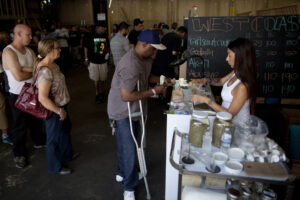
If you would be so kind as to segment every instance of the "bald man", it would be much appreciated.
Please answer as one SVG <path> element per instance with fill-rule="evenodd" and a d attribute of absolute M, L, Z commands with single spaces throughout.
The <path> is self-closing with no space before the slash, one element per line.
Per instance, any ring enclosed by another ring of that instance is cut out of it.
<path fill-rule="evenodd" d="M 2 59 L 3 67 L 6 73 L 8 79 L 9 91 L 9 103 L 11 108 L 13 119 L 13 126 L 11 132 L 12 138 L 14 145 L 13 149 L 14 155 L 14 159 L 17 168 L 23 168 L 27 165 L 26 148 L 26 137 L 27 129 L 29 128 L 34 144 L 34 148 L 41 148 L 45 143 L 45 136 L 42 131 L 42 120 L 41 120 L 30 115 L 17 109 L 14 105 L 18 97 L 25 82 L 32 83 L 33 80 L 32 75 L 32 70 L 34 62 L 36 58 L 35 54 L 30 48 L 26 47 L 30 42 L 32 38 L 32 33 L 30 28 L 26 25 L 22 24 L 17 24 L 14 29 L 14 38 L 13 42 L 6 47 L 3 52 Z"/>

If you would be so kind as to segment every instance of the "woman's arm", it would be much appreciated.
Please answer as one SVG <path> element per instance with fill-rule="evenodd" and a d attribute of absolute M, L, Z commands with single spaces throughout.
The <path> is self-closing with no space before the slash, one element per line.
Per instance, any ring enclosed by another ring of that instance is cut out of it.
<path fill-rule="evenodd" d="M 39 91 L 38 98 L 41 104 L 47 109 L 59 115 L 60 116 L 60 120 L 64 120 L 66 117 L 66 112 L 64 109 L 57 106 L 55 104 L 49 97 L 50 90 L 51 86 L 51 82 L 49 81 L 43 81 L 39 83 L 38 82 L 38 87 Z"/>
<path fill-rule="evenodd" d="M 225 76 L 221 78 L 206 78 L 196 79 L 192 79 L 192 81 L 194 84 L 199 83 L 200 85 L 204 85 L 208 83 L 209 84 L 215 86 L 223 86 L 224 83 L 233 75 L 234 71 L 231 72 Z"/>
<path fill-rule="evenodd" d="M 193 95 L 192 97 L 192 101 L 197 102 L 205 103 L 213 109 L 214 111 L 219 112 L 228 112 L 232 114 L 233 116 L 234 117 L 240 110 L 248 98 L 247 90 L 244 84 L 241 83 L 236 86 L 236 88 L 232 91 L 233 99 L 233 100 L 229 108 L 227 109 L 225 108 L 213 101 L 208 97 L 203 95 L 197 94 Z"/>

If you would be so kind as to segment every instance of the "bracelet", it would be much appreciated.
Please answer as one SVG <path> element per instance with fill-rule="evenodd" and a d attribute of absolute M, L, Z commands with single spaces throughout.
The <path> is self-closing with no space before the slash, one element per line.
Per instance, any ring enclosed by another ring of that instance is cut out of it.
<path fill-rule="evenodd" d="M 59 108 L 59 112 L 56 114 L 60 115 L 62 110 L 63 109 Z"/>
<path fill-rule="evenodd" d="M 157 94 L 154 88 L 151 89 L 154 96 L 155 95 Z"/>

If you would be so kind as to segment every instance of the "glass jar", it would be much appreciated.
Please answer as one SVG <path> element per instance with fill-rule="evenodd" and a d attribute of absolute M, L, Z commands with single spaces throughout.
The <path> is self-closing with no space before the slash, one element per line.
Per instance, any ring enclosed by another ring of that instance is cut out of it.
<path fill-rule="evenodd" d="M 267 189 L 263 190 L 263 192 L 261 198 L 263 200 L 276 200 L 277 198 L 277 194 L 271 189 Z"/>
<path fill-rule="evenodd" d="M 231 133 L 233 133 L 233 126 L 231 121 L 232 117 L 232 116 L 230 113 L 226 112 L 218 112 L 214 121 L 213 128 L 212 144 L 216 147 L 219 148 L 221 147 L 221 141 L 222 135 L 224 132 L 226 127 L 230 128 Z"/>
<path fill-rule="evenodd" d="M 207 128 L 209 128 L 209 124 L 208 115 L 206 112 L 201 112 L 201 111 L 199 112 L 193 112 L 193 114 L 190 122 L 189 141 L 190 144 L 195 147 L 202 147 L 203 141 L 203 136 L 205 133 Z"/>
<path fill-rule="evenodd" d="M 227 192 L 227 200 L 235 200 L 239 199 L 240 193 L 237 189 L 233 188 L 229 188 Z"/>
<path fill-rule="evenodd" d="M 253 195 L 253 192 L 251 188 L 247 186 L 245 186 L 241 188 L 241 192 L 242 194 L 240 199 L 243 200 L 252 200 L 253 198 L 252 193 Z"/>

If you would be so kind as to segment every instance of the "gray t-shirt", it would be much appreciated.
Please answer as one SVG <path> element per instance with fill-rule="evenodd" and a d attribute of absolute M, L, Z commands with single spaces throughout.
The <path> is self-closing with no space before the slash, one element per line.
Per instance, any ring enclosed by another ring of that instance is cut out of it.
<path fill-rule="evenodd" d="M 112 39 L 110 43 L 110 47 L 112 52 L 115 66 L 117 66 L 117 65 L 122 57 L 130 48 L 128 39 L 119 33 L 117 33 Z"/>
<path fill-rule="evenodd" d="M 144 91 L 148 89 L 148 81 L 150 73 L 153 60 L 151 58 L 147 59 L 140 59 L 136 53 L 134 49 L 130 49 L 122 58 L 119 63 L 117 67 L 112 80 L 111 87 L 108 98 L 108 104 L 107 108 L 108 114 L 110 119 L 118 120 L 128 118 L 128 113 L 127 102 L 123 101 L 121 95 L 121 88 L 125 90 L 132 91 L 137 90 L 137 82 L 139 79 L 140 87 L 140 91 Z M 136 102 L 131 102 L 131 113 L 140 111 L 138 101 L 134 101 Z M 143 109 L 144 115 L 147 115 L 147 104 L 146 99 L 142 100 L 143 104 Z"/>

